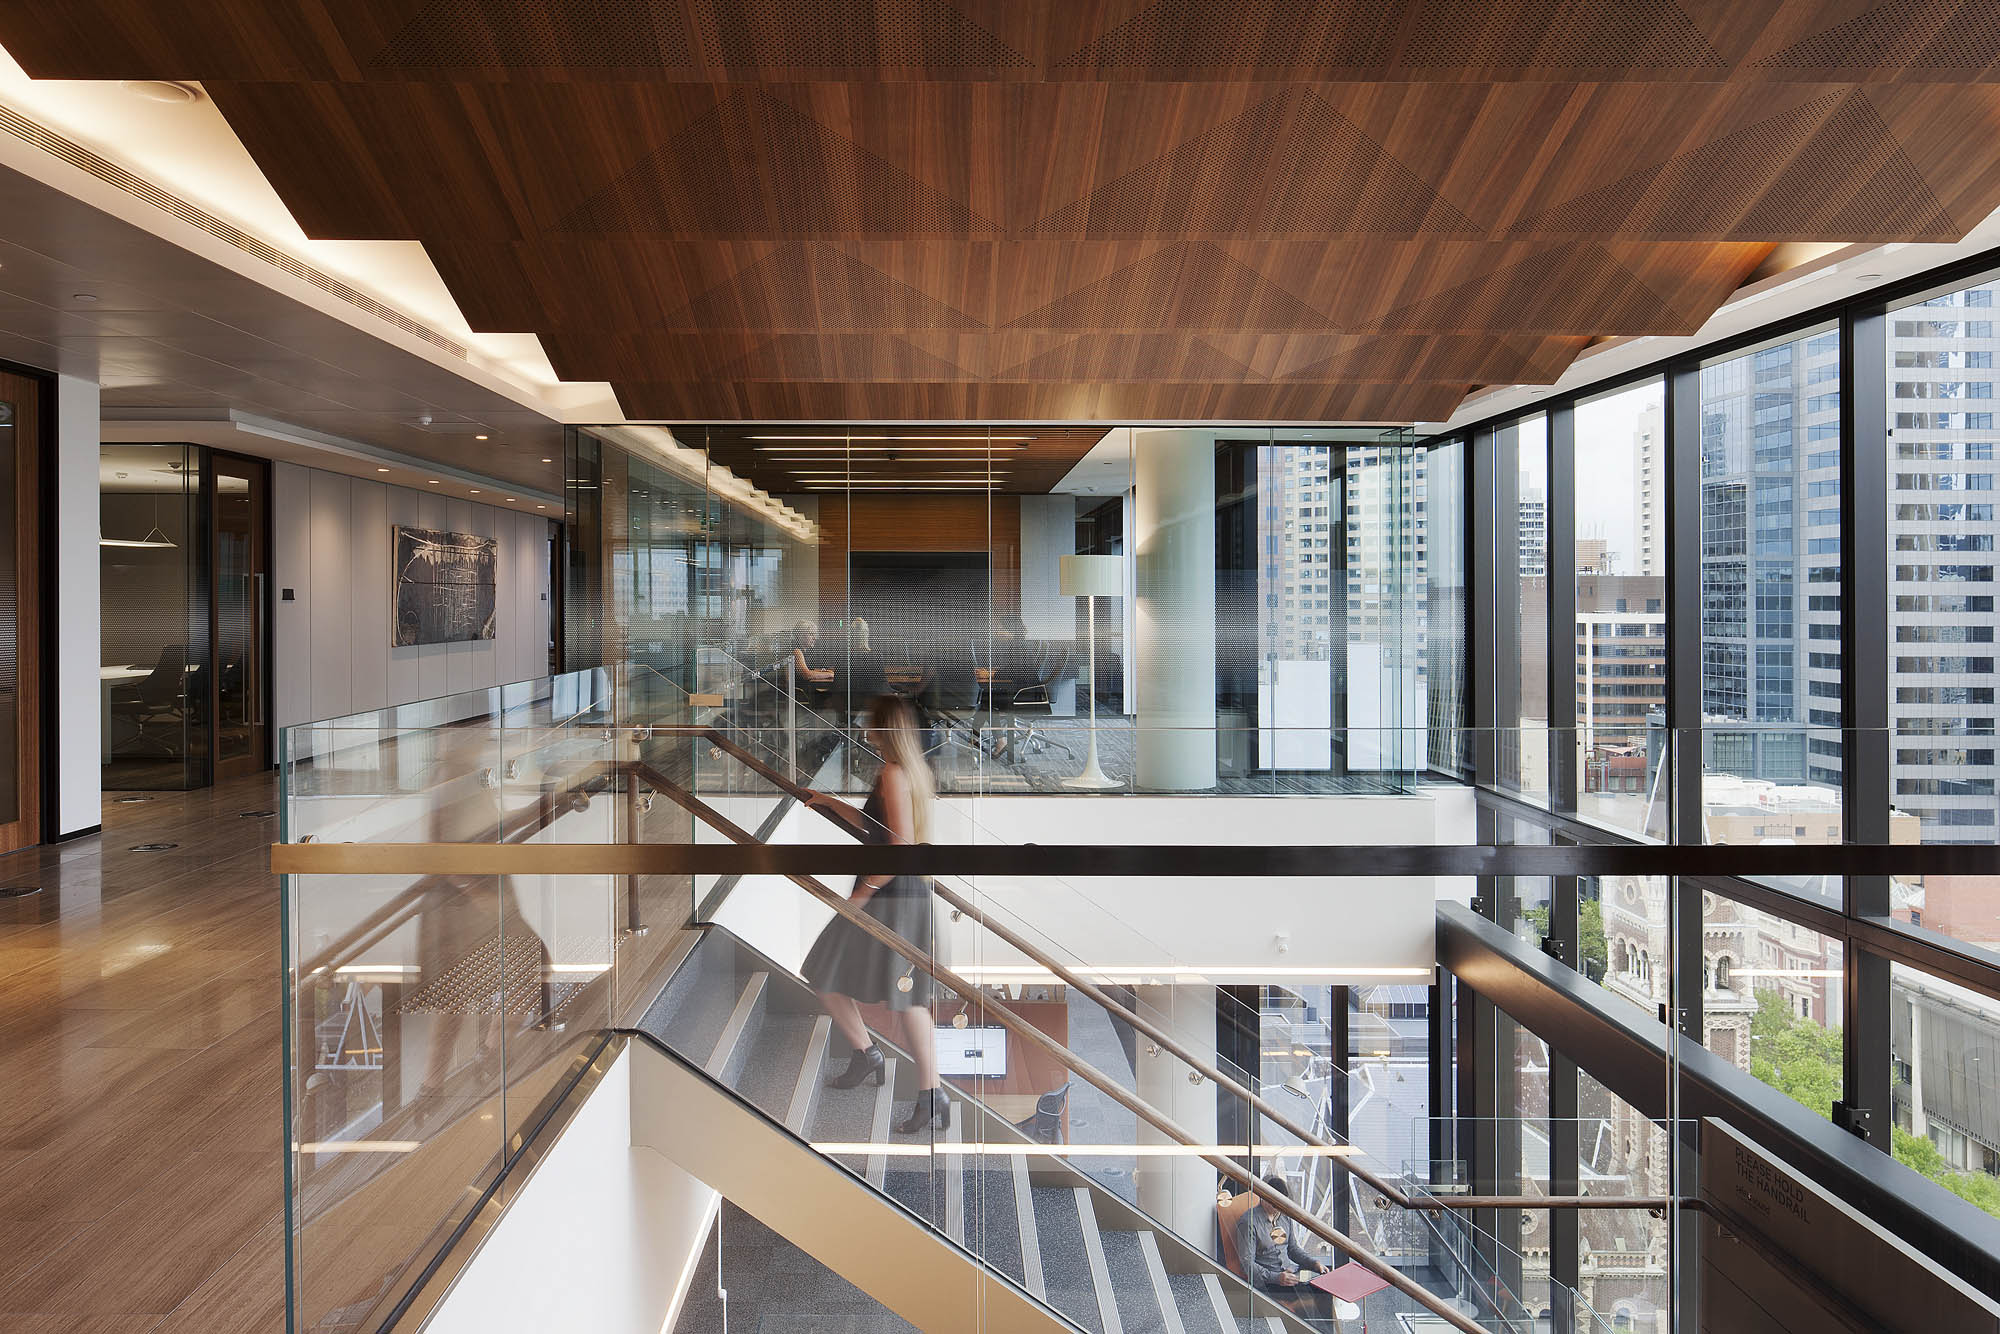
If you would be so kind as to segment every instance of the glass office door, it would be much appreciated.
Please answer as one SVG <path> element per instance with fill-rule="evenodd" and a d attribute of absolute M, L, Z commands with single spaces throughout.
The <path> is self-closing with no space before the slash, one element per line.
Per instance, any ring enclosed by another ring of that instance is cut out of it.
<path fill-rule="evenodd" d="M 38 534 L 39 384 L 23 378 L 0 373 L 0 637 L 0 853 L 37 843 L 40 837 L 40 718 Z"/>
<path fill-rule="evenodd" d="M 269 467 L 266 462 L 217 452 L 211 455 L 212 501 L 211 591 L 214 695 L 213 699 L 215 776 L 220 779 L 263 769 L 269 753 L 267 730 L 267 522 Z"/>

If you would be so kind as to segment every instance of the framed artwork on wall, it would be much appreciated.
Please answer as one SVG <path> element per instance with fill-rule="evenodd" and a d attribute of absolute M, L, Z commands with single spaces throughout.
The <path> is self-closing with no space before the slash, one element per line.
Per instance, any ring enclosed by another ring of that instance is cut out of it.
<path fill-rule="evenodd" d="M 394 617 L 392 642 L 395 647 L 495 639 L 497 540 L 488 537 L 397 525 L 394 531 Z"/>

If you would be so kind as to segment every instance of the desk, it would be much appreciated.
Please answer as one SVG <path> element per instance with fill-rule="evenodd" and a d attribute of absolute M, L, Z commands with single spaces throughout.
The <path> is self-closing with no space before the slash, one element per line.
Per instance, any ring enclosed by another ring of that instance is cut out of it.
<path fill-rule="evenodd" d="M 100 740 L 101 762 L 108 763 L 112 757 L 111 708 L 111 692 L 116 685 L 147 677 L 151 674 L 152 668 L 129 665 L 105 665 L 100 667 Z"/>

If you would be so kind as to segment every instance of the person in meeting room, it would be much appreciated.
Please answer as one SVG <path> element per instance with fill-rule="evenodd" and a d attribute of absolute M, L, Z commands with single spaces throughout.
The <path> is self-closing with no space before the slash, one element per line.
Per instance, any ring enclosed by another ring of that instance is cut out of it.
<path fill-rule="evenodd" d="M 816 668 L 811 665 L 807 655 L 817 645 L 819 630 L 817 623 L 802 619 L 794 628 L 792 636 L 792 657 L 799 681 L 825 685 L 831 683 L 835 674 L 831 667 Z"/>
<path fill-rule="evenodd" d="M 1331 1296 L 1310 1285 L 1313 1276 L 1328 1271 L 1328 1266 L 1312 1257 L 1298 1242 L 1290 1220 L 1261 1200 L 1242 1214 L 1235 1226 L 1236 1253 L 1253 1286 L 1303 1319 L 1316 1322 L 1331 1318 Z M 1263 1184 L 1277 1194 L 1289 1198 L 1289 1190 L 1280 1176 L 1265 1177 Z"/>
<path fill-rule="evenodd" d="M 853 1051 L 847 1069 L 829 1082 L 842 1090 L 884 1079 L 885 1056 L 868 1035 L 858 1004 L 882 1005 L 900 1014 L 905 1043 L 917 1065 L 920 1089 L 908 1115 L 895 1125 L 899 1133 L 912 1134 L 928 1127 L 949 1128 L 952 1107 L 941 1086 L 931 1012 L 932 979 L 916 965 L 842 916 L 835 916 L 815 942 L 800 970 Z M 924 757 L 918 719 L 908 700 L 886 693 L 873 699 L 867 713 L 866 742 L 884 761 L 866 803 L 860 811 L 827 794 L 814 794 L 812 804 L 841 818 L 865 843 L 923 843 L 929 836 L 935 783 Z M 925 954 L 933 950 L 933 912 L 930 883 L 925 877 L 878 875 L 858 876 L 849 901 Z"/>

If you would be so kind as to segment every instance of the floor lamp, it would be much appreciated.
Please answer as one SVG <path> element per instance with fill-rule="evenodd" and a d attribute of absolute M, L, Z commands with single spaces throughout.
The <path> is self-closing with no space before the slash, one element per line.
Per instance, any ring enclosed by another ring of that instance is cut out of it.
<path fill-rule="evenodd" d="M 1099 763 L 1096 721 L 1096 671 L 1094 599 L 1098 596 L 1118 596 L 1123 594 L 1123 558 L 1115 555 L 1065 555 L 1060 558 L 1059 595 L 1067 597 L 1083 596 L 1087 599 L 1090 693 L 1088 760 L 1081 775 L 1064 780 L 1066 788 L 1101 790 L 1123 787 L 1123 783 L 1104 774 Z"/>

